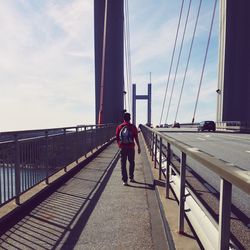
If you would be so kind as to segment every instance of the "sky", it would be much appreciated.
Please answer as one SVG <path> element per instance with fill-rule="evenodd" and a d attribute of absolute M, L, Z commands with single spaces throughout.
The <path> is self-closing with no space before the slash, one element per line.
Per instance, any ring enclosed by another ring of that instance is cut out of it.
<path fill-rule="evenodd" d="M 0 106 L 0 132 L 6 131 L 61 127 L 95 123 L 95 95 L 94 56 L 94 11 L 93 0 L 1 0 L 0 17 L 0 87 L 1 91 Z M 137 84 L 137 94 L 146 94 L 150 71 L 152 86 L 152 124 L 159 124 L 162 107 L 170 65 L 181 4 L 182 0 L 129 0 L 129 14 L 132 82 Z M 191 122 L 192 120 L 210 26 L 214 0 L 205 0 L 202 5 L 200 18 L 197 29 L 181 102 L 177 119 L 178 122 Z M 218 72 L 219 7 L 217 2 L 216 14 L 211 39 L 195 118 L 197 122 L 206 119 L 216 120 L 216 95 Z M 169 99 L 174 77 L 189 0 L 185 0 L 182 19 L 169 84 L 163 118 L 163 122 L 172 123 L 174 119 L 193 31 L 199 0 L 192 0 L 189 20 L 178 70 L 176 76 L 175 87 L 167 121 L 166 116 L 169 103 Z M 137 122 L 145 123 L 147 118 L 146 109 L 147 101 L 137 101 Z"/>

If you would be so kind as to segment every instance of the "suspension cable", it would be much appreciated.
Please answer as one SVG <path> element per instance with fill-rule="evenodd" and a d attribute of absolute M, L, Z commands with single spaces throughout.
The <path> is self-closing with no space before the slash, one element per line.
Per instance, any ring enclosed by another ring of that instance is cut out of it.
<path fill-rule="evenodd" d="M 108 0 L 105 0 L 105 4 L 104 19 L 103 39 L 102 48 L 102 57 L 101 74 L 101 80 L 100 97 L 100 104 L 99 111 L 98 124 L 102 124 L 103 122 L 103 110 L 104 92 L 104 81 L 105 65 L 106 47 L 106 42 L 107 24 L 107 16 L 108 4 Z"/>
<path fill-rule="evenodd" d="M 217 0 L 215 0 L 214 5 L 213 13 L 210 27 L 209 35 L 206 49 L 203 65 L 201 76 L 200 80 L 199 85 L 196 101 L 195 105 L 194 112 L 192 120 L 192 123 L 194 123 L 196 111 L 199 97 L 201 86 L 203 79 L 204 71 L 206 63 L 206 62 L 208 51 L 209 46 L 211 37 L 212 30 L 215 14 L 217 2 Z"/>
<path fill-rule="evenodd" d="M 126 25 L 126 10 L 125 8 L 124 14 L 124 18 L 125 22 L 123 24 L 124 31 L 123 33 L 123 37 L 125 46 L 124 47 L 125 61 L 126 71 L 125 69 L 126 80 L 126 85 L 128 90 L 128 87 L 129 78 L 128 73 L 129 75 L 128 71 L 128 65 L 127 48 L 127 42 Z M 127 100 L 127 95 L 125 95 L 125 84 L 123 84 L 123 90 L 124 96 L 123 94 L 124 100 L 124 106 L 127 111 L 127 105 L 126 98 Z M 128 95 L 128 91 L 127 89 L 127 93 Z"/>
<path fill-rule="evenodd" d="M 168 78 L 165 91 L 163 103 L 162 108 L 160 119 L 160 121 L 159 125 L 160 125 L 162 121 L 163 111 L 164 113 L 165 104 L 167 93 L 169 82 L 170 77 L 172 68 L 173 61 L 175 53 L 176 46 L 179 30 L 182 14 L 183 7 L 184 1 L 185 0 L 182 0 L 182 2 L 179 18 L 178 25 L 175 38 L 174 47 L 172 54 L 171 62 L 169 72 Z"/>
<path fill-rule="evenodd" d="M 202 1 L 203 0 L 200 0 L 199 7 L 198 6 L 198 11 L 197 15 L 194 29 L 191 43 L 189 51 L 188 58 L 186 66 L 184 75 L 182 85 L 180 94 L 177 107 L 176 112 L 175 118 L 174 121 L 177 121 L 177 117 L 178 113 L 181 100 L 183 91 L 184 85 L 186 78 L 187 71 L 189 66 L 190 59 L 193 46 L 194 39 L 197 27 L 199 17 Z"/>
<path fill-rule="evenodd" d="M 125 0 L 126 18 L 126 25 L 127 43 L 128 61 L 128 66 L 129 72 L 128 70 L 129 75 L 128 88 L 128 109 L 131 110 L 132 110 L 132 104 L 131 99 L 132 99 L 131 95 L 132 77 L 131 57 L 130 39 L 130 30 L 129 15 L 129 11 L 128 0 Z"/>
<path fill-rule="evenodd" d="M 179 64 L 182 52 L 183 44 L 186 32 L 187 25 L 189 17 L 190 9 L 192 1 L 193 0 L 190 0 L 189 3 L 189 5 L 186 18 L 185 23 L 184 30 L 183 32 L 181 44 L 178 57 L 175 73 L 175 74 L 172 87 L 171 93 L 169 101 L 167 113 L 165 121 L 166 124 L 167 122 L 167 121 L 169 113 L 171 103 L 174 89 L 176 80 L 177 72 L 178 72 Z"/>
<path fill-rule="evenodd" d="M 127 96 L 127 107 L 129 112 L 130 112 L 131 100 L 130 102 L 131 92 L 131 84 L 132 80 L 131 73 L 131 60 L 130 45 L 130 41 L 129 22 L 129 15 L 128 0 L 125 0 L 125 15 L 124 19 L 125 19 L 124 25 L 125 29 L 125 48 L 126 66 L 127 84 L 127 93 L 126 98 Z"/>

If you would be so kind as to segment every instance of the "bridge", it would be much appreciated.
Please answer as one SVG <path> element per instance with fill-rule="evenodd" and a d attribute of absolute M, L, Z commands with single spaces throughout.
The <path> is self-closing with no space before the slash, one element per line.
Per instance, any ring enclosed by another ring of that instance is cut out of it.
<path fill-rule="evenodd" d="M 221 1 L 221 33 L 217 121 L 217 132 L 199 133 L 195 121 L 196 105 L 192 123 L 180 123 L 180 128 L 171 128 L 162 126 L 162 116 L 164 112 L 169 80 L 167 82 L 161 117 L 158 128 L 153 128 L 151 124 L 151 84 L 148 85 L 148 95 L 137 95 L 134 83 L 132 101 L 133 121 L 136 121 L 136 99 L 148 99 L 148 116 L 147 125 L 140 125 L 139 139 L 142 147 L 141 155 L 136 155 L 135 181 L 126 186 L 122 186 L 119 157 L 119 150 L 115 141 L 115 130 L 120 121 L 125 108 L 129 110 L 129 95 L 125 96 L 124 78 L 123 65 L 123 1 L 107 1 L 95 1 L 96 111 L 96 124 L 33 130 L 2 132 L 0 138 L 0 249 L 250 249 L 250 216 L 250 202 L 249 135 L 242 132 L 248 132 L 249 126 L 248 97 L 246 93 L 248 72 L 246 68 L 247 53 L 241 53 L 240 57 L 231 51 L 237 48 L 248 51 L 248 46 L 244 39 L 248 36 L 246 30 L 230 29 L 230 24 L 234 27 L 240 24 L 247 29 L 247 12 L 250 6 L 247 2 Z M 240 75 L 241 81 L 236 89 L 234 79 Z M 239 96 L 238 102 L 231 101 L 233 95 Z M 206 64 L 206 53 L 203 67 Z M 242 67 L 235 66 L 238 62 Z M 198 104 L 199 94 L 195 103 Z M 213 5 L 215 11 L 217 2 Z M 167 118 L 170 110 L 168 106 Z M 203 71 L 200 82 L 202 83 Z M 171 92 L 169 106 L 172 97 Z"/>

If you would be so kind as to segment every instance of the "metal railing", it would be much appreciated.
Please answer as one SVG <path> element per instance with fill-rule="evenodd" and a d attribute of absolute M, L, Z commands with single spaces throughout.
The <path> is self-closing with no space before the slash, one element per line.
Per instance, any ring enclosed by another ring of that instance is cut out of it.
<path fill-rule="evenodd" d="M 16 203 L 20 205 L 20 195 L 34 186 L 43 181 L 49 182 L 49 177 L 63 168 L 67 171 L 66 167 L 70 164 L 74 162 L 78 163 L 79 158 L 109 141 L 115 136 L 115 125 L 94 125 L 70 127 L 39 130 L 20 131 L 0 133 L 0 207 L 15 198 Z"/>
<path fill-rule="evenodd" d="M 238 132 L 249 133 L 250 131 L 250 123 L 248 122 L 232 121 L 227 121 L 223 122 L 217 122 L 216 124 L 216 128 L 219 130 L 231 131 Z"/>
<path fill-rule="evenodd" d="M 172 173 L 179 175 L 178 195 L 179 197 L 179 218 L 178 227 L 179 233 L 184 233 L 184 227 L 185 203 L 187 199 L 186 186 L 187 188 L 186 177 L 186 170 L 187 166 L 186 161 L 187 157 L 188 157 L 198 162 L 220 177 L 220 190 L 219 213 L 219 223 L 215 227 L 215 231 L 216 237 L 212 239 L 213 243 L 207 242 L 205 243 L 200 239 L 203 244 L 211 244 L 207 249 L 229 249 L 230 243 L 230 221 L 232 198 L 232 185 L 236 186 L 240 189 L 250 195 L 250 175 L 245 171 L 235 166 L 230 166 L 208 154 L 174 139 L 146 126 L 140 125 L 140 127 L 155 167 L 158 165 L 159 171 L 159 179 L 161 179 L 163 174 L 165 178 L 166 193 L 166 197 L 169 198 L 170 182 Z M 173 169 L 172 160 L 172 148 L 178 149 L 180 153 L 179 173 Z M 166 161 L 166 168 L 163 168 L 163 161 Z M 210 233 L 208 228 L 204 228 Z M 213 216 L 209 216 L 210 220 Z"/>

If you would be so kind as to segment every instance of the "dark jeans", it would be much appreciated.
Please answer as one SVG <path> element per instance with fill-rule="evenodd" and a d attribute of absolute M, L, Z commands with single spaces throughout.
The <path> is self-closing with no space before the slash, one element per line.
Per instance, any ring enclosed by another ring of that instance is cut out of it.
<path fill-rule="evenodd" d="M 135 149 L 133 148 L 122 148 L 121 151 L 121 166 L 122 180 L 123 182 L 127 182 L 128 180 L 128 176 L 127 174 L 126 163 L 128 157 L 129 165 L 129 178 L 132 179 L 134 178 L 134 172 L 135 164 L 134 160 L 135 156 Z"/>

